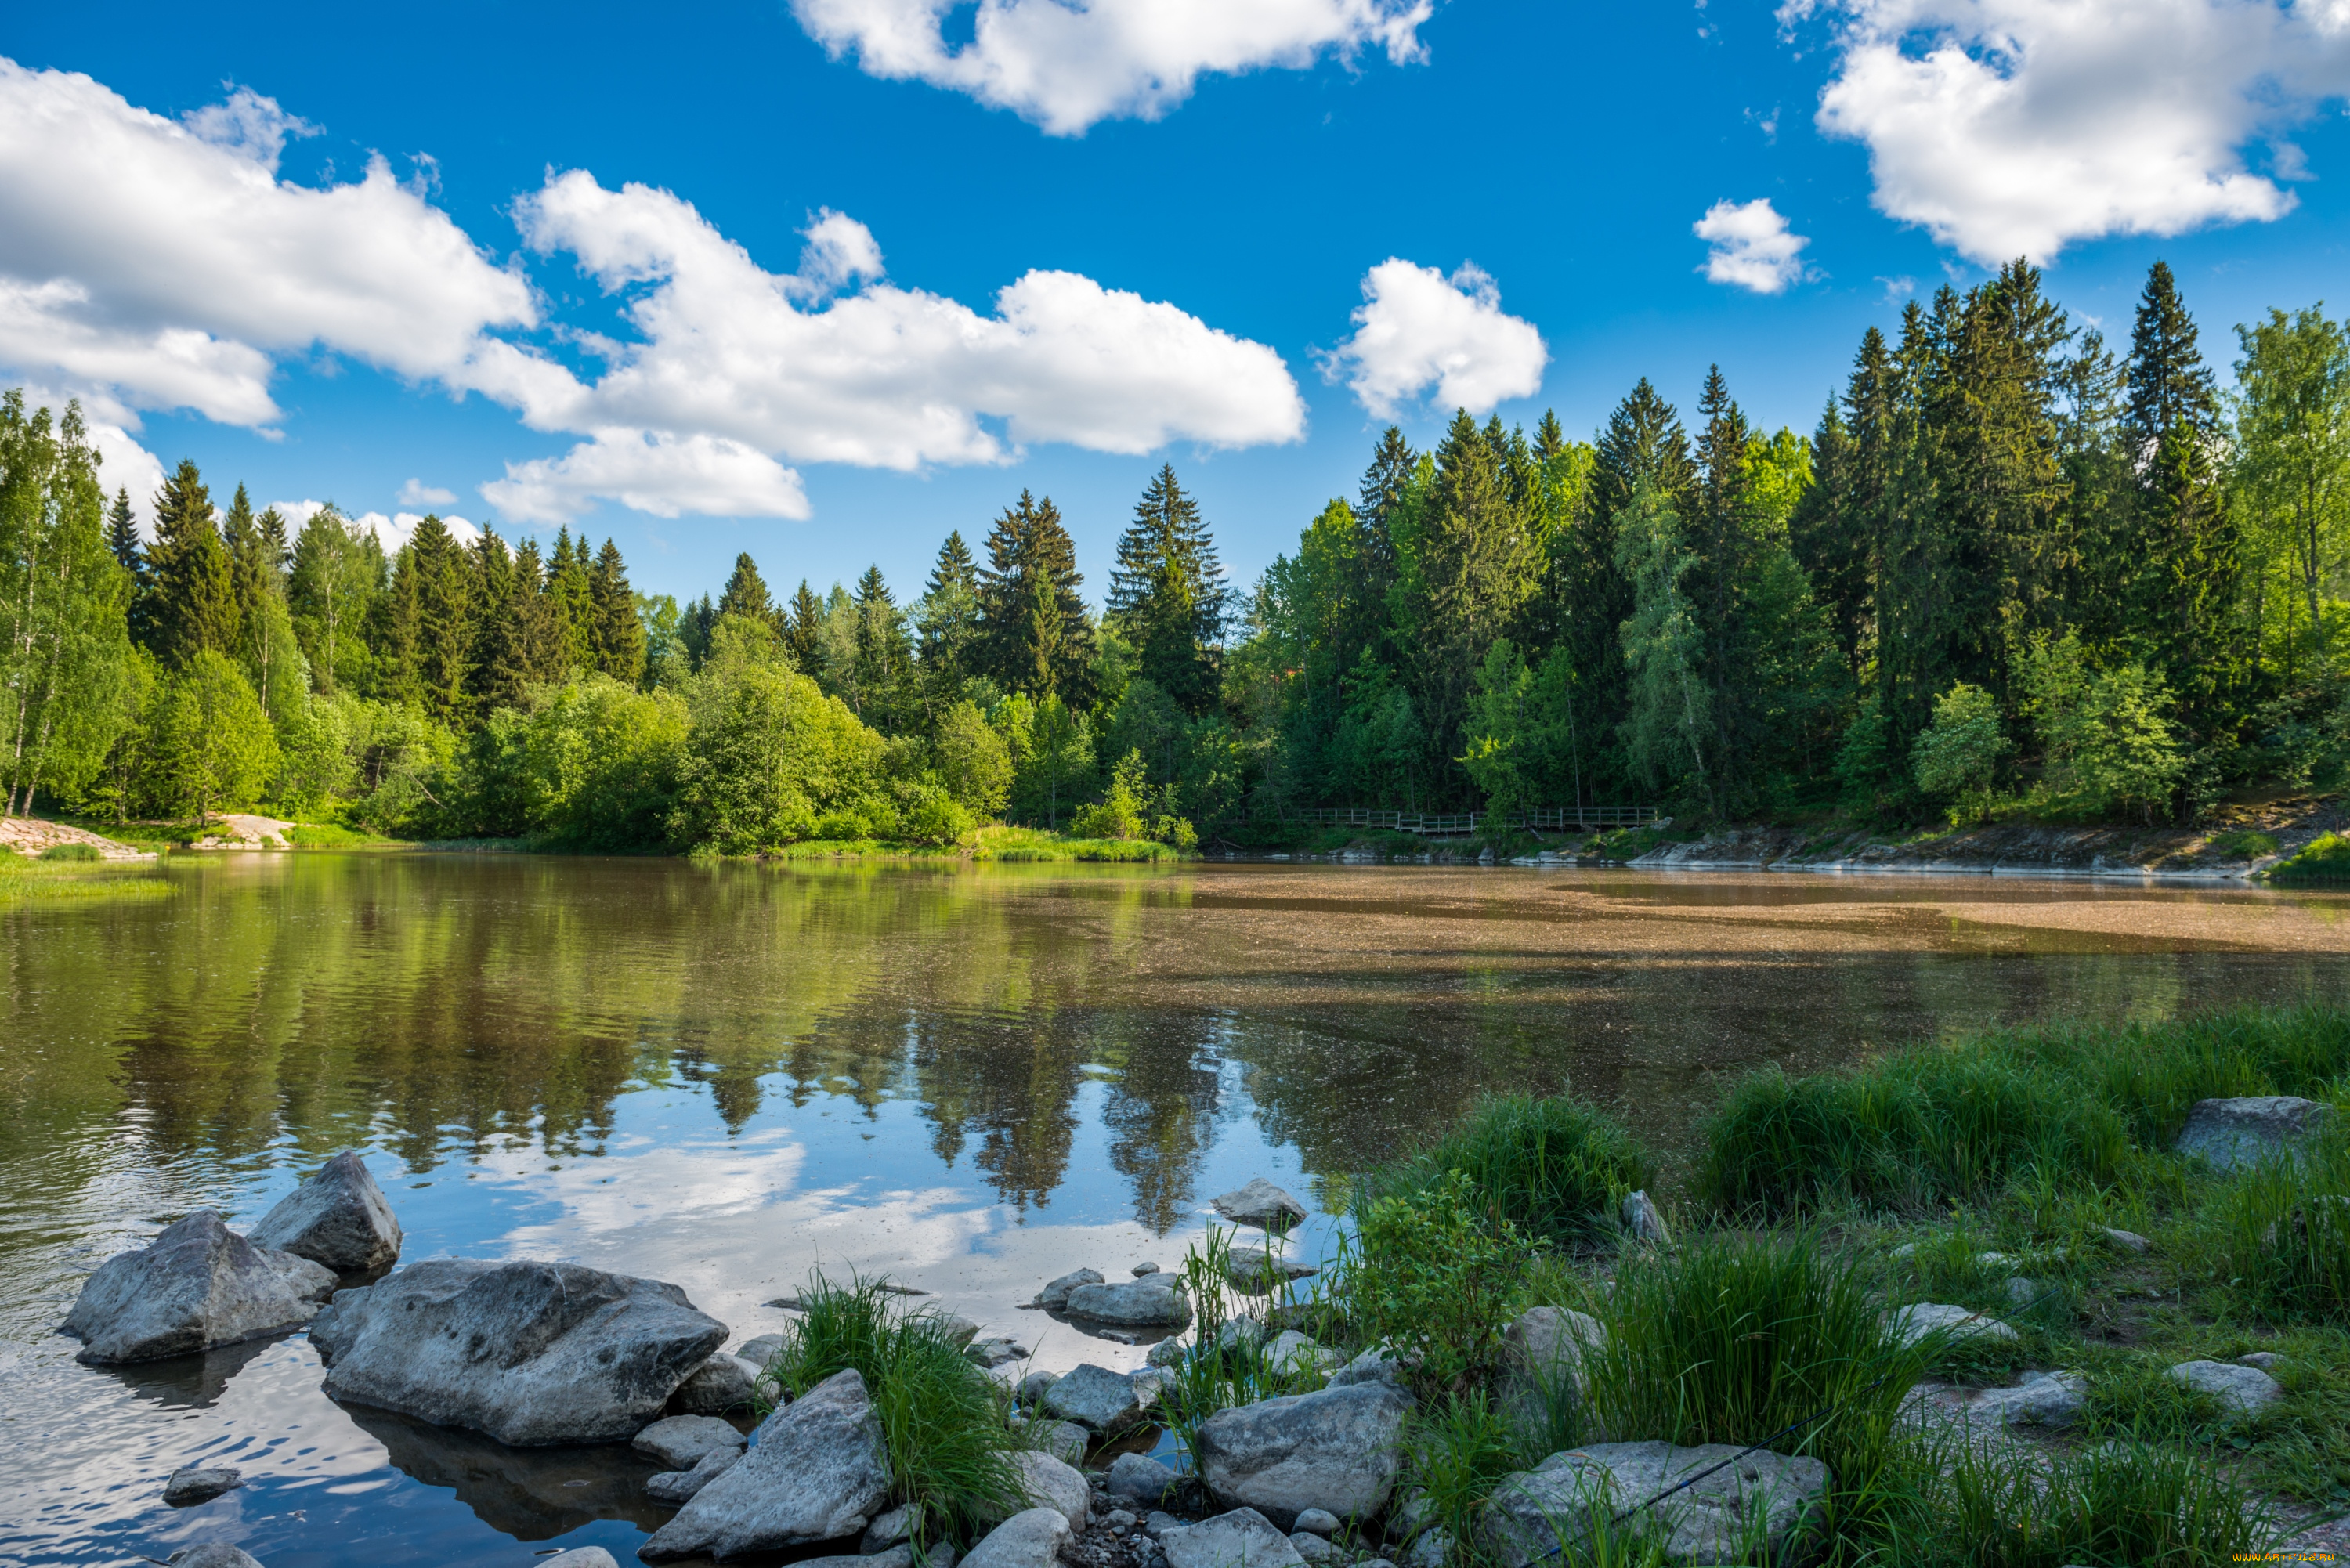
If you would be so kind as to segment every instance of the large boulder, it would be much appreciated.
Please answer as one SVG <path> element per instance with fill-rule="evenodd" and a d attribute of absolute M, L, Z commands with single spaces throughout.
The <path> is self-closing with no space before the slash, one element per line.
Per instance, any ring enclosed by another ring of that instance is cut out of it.
<path fill-rule="evenodd" d="M 2193 1361 L 2172 1366 L 2168 1375 L 2176 1383 L 2217 1400 L 2226 1417 L 2235 1418 L 2254 1416 L 2284 1397 L 2283 1386 L 2265 1371 L 2254 1366 L 2210 1361 Z"/>
<path fill-rule="evenodd" d="M 1192 1321 L 1192 1306 L 1186 1293 L 1171 1285 L 1171 1276 L 1156 1275 L 1114 1283 L 1095 1283 L 1077 1286 L 1067 1296 L 1065 1308 L 1068 1315 L 1124 1327 L 1183 1327 Z"/>
<path fill-rule="evenodd" d="M 1520 1563 L 1587 1542 L 1593 1521 L 1607 1521 L 1725 1460 L 1736 1460 L 1635 1514 L 1629 1523 L 1660 1545 L 1666 1563 L 1704 1564 L 1779 1559 L 1824 1500 L 1831 1479 L 1825 1466 L 1814 1458 L 1762 1452 L 1747 1453 L 1724 1443 L 1686 1448 L 1651 1441 L 1597 1445 L 1552 1455 L 1536 1470 L 1509 1475 L 1496 1489 L 1482 1518 L 1487 1549 L 1504 1562 Z"/>
<path fill-rule="evenodd" d="M 1304 1511 L 1320 1509 L 1343 1518 L 1368 1516 L 1386 1505 L 1400 1467 L 1399 1438 L 1409 1403 L 1391 1389 L 1375 1381 L 1219 1410 L 1200 1425 L 1194 1451 L 1199 1477 L 1214 1498 L 1229 1508 L 1253 1508 L 1285 1532 Z"/>
<path fill-rule="evenodd" d="M 248 1237 L 255 1243 L 305 1257 L 342 1273 L 373 1273 L 388 1269 L 398 1260 L 402 1240 L 400 1228 L 381 1190 L 356 1151 L 346 1151 L 333 1157 L 266 1214 Z"/>
<path fill-rule="evenodd" d="M 1309 1213 L 1298 1199 L 1262 1178 L 1253 1179 L 1243 1188 L 1211 1199 L 1215 1211 L 1234 1223 L 1267 1228 L 1284 1228 L 1304 1222 Z"/>
<path fill-rule="evenodd" d="M 1537 1439 L 1560 1431 L 1567 1441 L 1581 1434 L 1574 1429 L 1580 1422 L 1587 1391 L 1585 1356 L 1606 1348 L 1607 1330 L 1596 1318 L 1571 1309 L 1540 1306 L 1528 1309 L 1509 1325 L 1504 1336 L 1504 1370 L 1497 1393 L 1503 1412 L 1520 1430 Z"/>
<path fill-rule="evenodd" d="M 438 1259 L 414 1264 L 373 1285 L 341 1292 L 313 1328 L 312 1341 L 328 1365 L 324 1391 L 338 1400 L 390 1409 L 438 1425 L 476 1429 L 513 1447 L 625 1441 L 659 1417 L 675 1390 L 725 1337 L 726 1326 L 695 1309 L 678 1286 L 563 1263 Z"/>
<path fill-rule="evenodd" d="M 850 1368 L 827 1379 L 763 1422 L 746 1456 L 702 1489 L 639 1549 L 647 1563 L 667 1563 L 701 1555 L 726 1559 L 859 1535 L 888 1503 L 891 1477 L 880 1424 L 860 1375 Z"/>
<path fill-rule="evenodd" d="M 741 1460 L 743 1449 L 712 1449 L 702 1454 L 691 1469 L 657 1473 L 646 1481 L 646 1495 L 653 1501 L 674 1507 L 688 1501 L 712 1481 Z"/>
<path fill-rule="evenodd" d="M 2195 1104 L 2173 1147 L 2178 1154 L 2199 1157 L 2222 1171 L 2249 1167 L 2278 1155 L 2294 1153 L 2300 1142 L 2334 1115 L 2330 1106 L 2295 1096 L 2272 1096 L 2205 1099 Z"/>
<path fill-rule="evenodd" d="M 712 1416 L 672 1416 L 650 1424 L 636 1434 L 631 1445 L 635 1451 L 679 1470 L 691 1468 L 712 1450 L 740 1450 L 746 1444 L 743 1435 L 729 1422 Z"/>
<path fill-rule="evenodd" d="M 310 1319 L 334 1288 L 335 1275 L 318 1263 L 255 1245 L 228 1229 L 216 1210 L 199 1210 L 168 1228 L 150 1246 L 109 1259 L 85 1282 L 61 1329 L 85 1343 L 76 1359 L 93 1365 L 136 1363 L 187 1355 L 296 1328 Z"/>
<path fill-rule="evenodd" d="M 962 1568 L 1056 1568 L 1057 1549 L 1070 1535 L 1069 1521 L 1057 1508 L 1039 1507 L 1016 1513 L 1000 1524 L 974 1546 L 969 1555 L 962 1560 Z"/>
<path fill-rule="evenodd" d="M 1292 1542 L 1256 1510 L 1243 1507 L 1180 1530 L 1167 1530 L 1157 1537 L 1170 1568 L 1302 1568 L 1303 1561 Z"/>
<path fill-rule="evenodd" d="M 1144 1455 L 1130 1452 L 1119 1454 L 1111 1463 L 1103 1485 L 1110 1494 L 1147 1507 L 1157 1508 L 1175 1487 L 1179 1479 L 1173 1469 Z"/>
<path fill-rule="evenodd" d="M 1021 1509 L 1049 1507 L 1058 1510 L 1066 1517 L 1072 1533 L 1085 1532 L 1088 1522 L 1091 1491 L 1085 1473 L 1051 1453 L 1031 1449 L 1014 1452 L 1009 1458 L 1019 1477 L 1018 1489 L 1022 1499 Z"/>
<path fill-rule="evenodd" d="M 1111 1436 L 1142 1418 L 1131 1376 L 1117 1373 L 1092 1364 L 1082 1364 L 1048 1388 L 1040 1402 L 1040 1410 L 1046 1417 L 1074 1423 L 1099 1436 Z"/>
<path fill-rule="evenodd" d="M 1278 1285 L 1314 1276 L 1318 1269 L 1267 1237 L 1263 1244 L 1248 1241 L 1232 1246 L 1226 1259 L 1226 1279 L 1232 1288 L 1249 1294 L 1266 1294 Z"/>

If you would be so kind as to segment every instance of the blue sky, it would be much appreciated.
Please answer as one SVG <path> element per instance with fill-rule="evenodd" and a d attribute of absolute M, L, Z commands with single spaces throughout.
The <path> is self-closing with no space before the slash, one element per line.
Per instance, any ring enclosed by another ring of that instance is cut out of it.
<path fill-rule="evenodd" d="M 2324 12 L 2245 0 L 1850 0 L 1846 5 L 1619 6 L 1367 0 L 813 0 L 660 8 L 473 3 L 363 15 L 312 5 L 42 7 L 0 30 L 0 379 L 93 409 L 117 483 L 192 455 L 217 488 L 395 517 L 428 509 L 548 535 L 558 519 L 620 543 L 640 589 L 697 595 L 747 548 L 774 585 L 849 578 L 872 561 L 910 597 L 949 527 L 975 542 L 1024 486 L 1060 503 L 1095 593 L 1132 502 L 1161 461 L 1196 491 L 1243 585 L 1357 476 L 1388 412 L 1424 444 L 1460 400 L 1531 426 L 1546 405 L 1584 437 L 1642 374 L 1685 407 L 1714 360 L 1757 422 L 1809 430 L 1867 324 L 1891 325 L 1906 291 L 1976 280 L 1997 256 L 2029 251 L 2075 317 L 2122 338 L 2147 264 L 2170 259 L 2215 360 L 2233 357 L 2232 324 L 2340 293 L 2350 36 Z"/>

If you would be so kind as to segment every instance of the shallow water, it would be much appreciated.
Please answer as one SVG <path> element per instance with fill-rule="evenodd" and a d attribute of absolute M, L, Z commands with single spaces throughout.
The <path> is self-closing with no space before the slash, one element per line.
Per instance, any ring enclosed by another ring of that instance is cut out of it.
<path fill-rule="evenodd" d="M 662 1514 L 640 1501 L 650 1466 L 616 1450 L 517 1450 L 327 1401 L 301 1335 L 147 1368 L 85 1369 L 53 1328 L 95 1263 L 207 1204 L 250 1223 L 328 1152 L 360 1147 L 401 1215 L 409 1261 L 441 1255 L 555 1257 L 675 1281 L 742 1338 L 780 1327 L 786 1314 L 761 1305 L 821 1267 L 887 1273 L 1035 1348 L 1037 1367 L 1137 1365 L 1143 1354 L 1015 1306 L 1068 1269 L 1178 1262 L 1211 1197 L 1259 1174 L 1335 1208 L 1343 1177 L 1446 1125 L 1484 1092 L 1567 1089 L 1610 1103 L 1654 1146 L 1678 1151 L 1723 1075 L 1774 1060 L 1804 1069 L 1936 1033 L 2056 1014 L 2147 1019 L 2237 1002 L 2350 997 L 2350 896 L 1995 879 L 1312 866 L 700 867 L 679 862 L 311 853 L 177 859 L 171 899 L 0 912 L 0 1562 L 130 1564 L 204 1539 L 235 1540 L 271 1567 L 530 1563 L 558 1546 L 602 1543 L 625 1561 Z M 193 1510 L 162 1507 L 163 1476 L 198 1459 L 240 1465 L 246 1487 Z"/>

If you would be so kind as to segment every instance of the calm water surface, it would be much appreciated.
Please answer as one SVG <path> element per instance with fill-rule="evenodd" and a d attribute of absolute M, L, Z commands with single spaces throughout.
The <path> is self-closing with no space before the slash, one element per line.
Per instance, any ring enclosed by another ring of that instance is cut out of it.
<path fill-rule="evenodd" d="M 669 862 L 302 853 L 174 861 L 170 899 L 0 912 L 0 1563 L 134 1564 L 203 1539 L 234 1540 L 273 1568 L 528 1563 L 559 1547 L 601 1543 L 624 1561 L 663 1514 L 640 1501 L 649 1466 L 613 1449 L 522 1451 L 327 1401 L 301 1335 L 139 1369 L 86 1369 L 54 1329 L 89 1269 L 196 1207 L 217 1206 L 248 1224 L 329 1152 L 360 1147 L 401 1215 L 409 1261 L 441 1255 L 562 1258 L 677 1282 L 742 1339 L 785 1318 L 760 1303 L 823 1268 L 889 1273 L 1037 1348 L 1036 1366 L 1134 1366 L 1143 1355 L 1015 1306 L 1067 1269 L 1178 1262 L 1211 1196 L 1260 1174 L 1336 1208 L 1345 1176 L 1446 1125 L 1485 1092 L 1568 1089 L 1611 1103 L 1648 1141 L 1674 1151 L 1725 1074 L 1773 1061 L 1810 1068 L 1934 1033 L 2061 1013 L 2149 1019 L 2241 1001 L 2350 995 L 2350 898 L 2018 881 L 1280 866 L 776 868 Z M 243 1467 L 246 1487 L 194 1510 L 161 1506 L 163 1476 L 197 1459 Z"/>

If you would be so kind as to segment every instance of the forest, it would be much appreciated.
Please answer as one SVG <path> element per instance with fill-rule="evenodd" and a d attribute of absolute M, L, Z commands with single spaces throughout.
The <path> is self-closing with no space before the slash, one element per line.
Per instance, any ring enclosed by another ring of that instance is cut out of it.
<path fill-rule="evenodd" d="M 554 848 L 754 854 L 815 840 L 952 844 L 993 819 L 1097 839 L 1277 844 L 1313 805 L 1481 811 L 1641 803 L 1699 823 L 1835 816 L 1897 828 L 1988 819 L 2185 822 L 2243 790 L 2331 788 L 2350 762 L 2343 573 L 2350 541 L 2350 328 L 2314 306 L 2238 327 L 2232 385 L 2223 389 L 2167 265 L 2151 267 L 2125 350 L 2073 321 L 2020 260 L 1975 286 L 1907 304 L 1895 337 L 1869 327 L 1810 435 L 1752 427 L 1717 367 L 1687 419 L 1642 379 L 1586 443 L 1546 413 L 1532 433 L 1457 413 L 1431 452 L 1387 429 L 1350 497 L 1333 498 L 1252 587 L 1230 583 L 1198 503 L 1164 466 L 1137 501 L 1097 613 L 1085 599 L 1070 530 L 1051 500 L 1024 492 L 971 543 L 951 532 L 919 592 L 902 599 L 873 567 L 850 586 L 775 592 L 746 553 L 714 597 L 639 595 L 612 542 L 459 537 L 429 516 L 394 550 L 329 506 L 294 526 L 237 488 L 223 506 L 192 461 L 168 477 L 143 536 L 125 489 L 109 496 L 81 416 L 0 399 L 0 737 L 9 810 L 178 822 L 252 805 L 399 838 L 524 838 Z"/>

